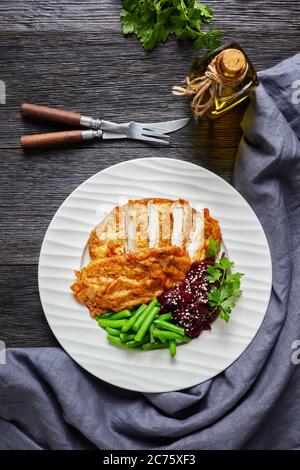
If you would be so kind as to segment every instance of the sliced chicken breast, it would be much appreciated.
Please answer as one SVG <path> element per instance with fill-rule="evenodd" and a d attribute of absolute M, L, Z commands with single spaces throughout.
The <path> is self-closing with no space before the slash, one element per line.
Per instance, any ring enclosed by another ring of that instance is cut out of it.
<path fill-rule="evenodd" d="M 173 200 L 158 198 L 149 198 L 138 200 L 131 200 L 125 205 L 115 207 L 107 216 L 91 233 L 89 241 L 89 250 L 92 259 L 103 258 L 119 254 L 129 253 L 140 249 L 165 247 L 173 245 L 187 251 L 192 261 L 199 261 L 205 258 L 205 253 L 210 237 L 219 243 L 221 239 L 221 233 L 218 221 L 210 216 L 208 208 L 197 212 L 187 201 L 181 199 Z"/>

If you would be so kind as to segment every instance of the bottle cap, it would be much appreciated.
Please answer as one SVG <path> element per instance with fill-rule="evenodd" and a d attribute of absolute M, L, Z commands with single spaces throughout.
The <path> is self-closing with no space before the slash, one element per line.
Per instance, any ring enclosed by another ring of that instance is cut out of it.
<path fill-rule="evenodd" d="M 223 53 L 220 62 L 221 68 L 224 74 L 228 76 L 237 76 L 241 74 L 245 68 L 247 61 L 245 56 L 241 50 L 235 49 L 226 49 Z"/>

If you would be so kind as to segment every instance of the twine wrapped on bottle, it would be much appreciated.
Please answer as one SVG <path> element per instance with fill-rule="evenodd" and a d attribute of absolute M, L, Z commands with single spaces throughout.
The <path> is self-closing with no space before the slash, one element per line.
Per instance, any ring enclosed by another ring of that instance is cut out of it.
<path fill-rule="evenodd" d="M 195 118 L 202 118 L 212 107 L 217 96 L 218 85 L 231 88 L 235 87 L 243 81 L 247 74 L 248 70 L 248 64 L 243 53 L 239 50 L 235 49 L 226 49 L 216 55 L 208 65 L 207 69 L 203 75 L 194 78 L 194 74 L 187 77 L 184 82 L 187 84 L 186 88 L 179 86 L 174 86 L 171 92 L 175 95 L 192 97 L 191 105 Z"/>

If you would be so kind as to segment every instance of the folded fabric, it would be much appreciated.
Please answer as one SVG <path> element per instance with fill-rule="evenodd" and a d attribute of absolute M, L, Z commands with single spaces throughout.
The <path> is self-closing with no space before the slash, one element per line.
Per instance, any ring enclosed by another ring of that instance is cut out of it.
<path fill-rule="evenodd" d="M 243 119 L 244 136 L 239 148 L 234 175 L 234 184 L 252 206 L 261 221 L 270 245 L 273 267 L 273 289 L 266 317 L 257 335 L 247 349 L 233 365 L 214 379 L 187 390 L 161 394 L 143 394 L 126 391 L 109 385 L 89 375 L 77 365 L 59 348 L 8 349 L 6 364 L 0 365 L 0 449 L 216 449 L 300 449 L 300 405 L 299 401 L 300 379 L 300 355 L 296 349 L 300 334 L 300 169 L 300 91 L 297 95 L 297 81 L 300 77 L 300 53 L 276 66 L 259 74 L 261 83 Z"/>

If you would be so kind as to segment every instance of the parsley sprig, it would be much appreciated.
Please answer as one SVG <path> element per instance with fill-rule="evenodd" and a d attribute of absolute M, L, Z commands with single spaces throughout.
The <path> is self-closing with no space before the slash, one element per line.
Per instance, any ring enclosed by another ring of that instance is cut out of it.
<path fill-rule="evenodd" d="M 213 285 L 208 295 L 209 304 L 212 309 L 211 315 L 217 311 L 219 311 L 219 315 L 224 321 L 229 322 L 231 311 L 236 306 L 236 301 L 241 294 L 242 293 L 240 280 L 243 275 L 242 273 L 231 273 L 231 268 L 235 265 L 228 258 L 222 255 L 221 258 L 217 259 L 214 264 L 207 267 L 208 276 L 205 278 Z M 217 258 L 220 248 L 219 244 L 210 239 L 209 246 L 206 252 L 208 258 Z"/>
<path fill-rule="evenodd" d="M 168 39 L 170 34 L 174 34 L 178 38 L 186 37 L 193 39 L 195 49 L 199 50 L 203 47 L 210 49 L 214 49 L 220 45 L 220 31 L 216 29 L 211 29 L 207 31 L 203 31 L 202 24 L 208 24 L 212 21 L 213 15 L 212 11 L 208 6 L 198 2 L 197 0 L 125 0 L 123 8 L 120 13 L 123 32 L 126 35 L 135 33 L 145 50 L 152 50 L 157 43 L 165 43 Z"/>

